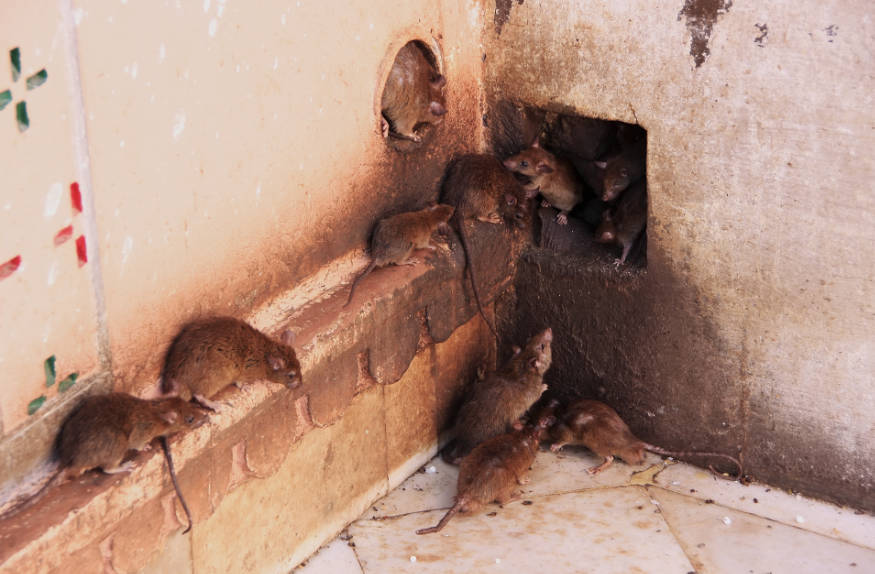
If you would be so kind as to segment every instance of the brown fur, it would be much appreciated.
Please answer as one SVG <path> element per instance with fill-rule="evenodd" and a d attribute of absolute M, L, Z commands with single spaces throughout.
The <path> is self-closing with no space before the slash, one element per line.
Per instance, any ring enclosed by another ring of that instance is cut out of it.
<path fill-rule="evenodd" d="M 417 534 L 425 534 L 440 531 L 457 512 L 474 512 L 493 501 L 504 504 L 518 497 L 517 487 L 528 482 L 528 472 L 535 459 L 540 443 L 540 436 L 546 422 L 542 421 L 536 425 L 493 437 L 478 445 L 461 461 L 457 483 L 457 494 L 455 503 L 435 527 L 417 530 Z"/>
<path fill-rule="evenodd" d="M 212 408 L 217 408 L 209 399 L 232 383 L 242 384 L 262 380 L 268 380 L 294 389 L 302 383 L 301 367 L 291 343 L 291 334 L 287 331 L 283 336 L 283 342 L 275 341 L 243 321 L 228 317 L 214 317 L 192 322 L 184 326 L 169 348 L 164 365 L 162 387 L 163 392 L 189 400 L 194 396 L 201 403 Z"/>
<path fill-rule="evenodd" d="M 592 475 L 608 467 L 616 456 L 629 464 L 638 465 L 643 462 L 645 450 L 668 456 L 684 457 L 696 455 L 717 457 L 732 461 L 737 467 L 741 476 L 742 467 L 736 458 L 720 453 L 684 451 L 669 451 L 642 441 L 636 437 L 614 409 L 599 401 L 582 399 L 572 403 L 565 411 L 562 417 L 550 430 L 551 451 L 556 452 L 566 445 L 583 445 L 605 460 L 602 464 L 588 470 Z"/>
<path fill-rule="evenodd" d="M 345 306 L 351 302 L 356 287 L 361 280 L 377 267 L 391 265 L 412 265 L 419 262 L 410 258 L 415 249 L 437 249 L 432 243 L 432 236 L 437 229 L 448 222 L 454 212 L 454 206 L 438 204 L 420 210 L 402 213 L 380 220 L 375 227 L 371 240 L 371 253 L 373 260 L 365 270 L 354 280 Z"/>
<path fill-rule="evenodd" d="M 152 440 L 159 437 L 163 439 L 182 430 L 196 428 L 207 421 L 206 413 L 195 406 L 177 397 L 151 400 L 146 400 L 121 393 L 88 396 L 67 416 L 57 436 L 54 447 L 58 462 L 57 470 L 36 493 L 14 504 L 3 512 L 4 516 L 18 511 L 35 501 L 50 488 L 76 478 L 89 470 L 99 468 L 108 475 L 128 471 L 134 466 L 132 462 L 122 463 L 127 452 L 144 450 Z M 165 450 L 171 473 L 171 477 L 178 496 L 190 520 L 190 515 L 173 473 L 169 450 Z"/>
<path fill-rule="evenodd" d="M 604 170 L 602 201 L 613 201 L 625 190 L 630 186 L 645 177 L 646 161 L 646 139 L 639 139 L 626 147 L 617 155 L 601 162 L 594 162 L 595 165 Z"/>
<path fill-rule="evenodd" d="M 520 227 L 524 227 L 528 215 L 527 208 L 529 203 L 523 189 L 513 176 L 504 169 L 500 161 L 493 156 L 482 154 L 469 154 L 459 157 L 450 164 L 443 186 L 443 201 L 456 207 L 454 218 L 465 254 L 473 291 L 480 314 L 497 340 L 499 335 L 484 312 L 471 255 L 469 236 L 466 226 L 473 220 L 489 223 L 501 223 L 503 219 Z"/>
<path fill-rule="evenodd" d="M 456 417 L 455 441 L 444 450 L 443 457 L 447 462 L 455 463 L 479 443 L 504 432 L 524 414 L 546 389 L 542 376 L 549 369 L 552 359 L 551 350 L 552 332 L 550 328 L 530 338 L 525 348 L 516 354 L 500 369 L 487 375 L 486 379 L 474 383 Z"/>
<path fill-rule="evenodd" d="M 436 71 L 423 52 L 423 48 L 415 42 L 408 42 L 397 54 L 383 91 L 381 103 L 382 113 L 385 121 L 384 130 L 385 134 L 417 142 L 421 141 L 420 130 L 423 124 L 440 124 L 446 111 L 444 94 L 445 78 Z"/>
<path fill-rule="evenodd" d="M 61 467 L 66 469 L 66 478 L 74 478 L 93 468 L 100 468 L 105 472 L 111 473 L 125 470 L 122 460 L 129 450 L 143 450 L 154 438 L 171 435 L 184 429 L 198 427 L 208 419 L 204 411 L 178 397 L 148 400 L 121 393 L 89 396 L 71 413 L 62 426 L 57 443 L 57 452 Z"/>
<path fill-rule="evenodd" d="M 647 217 L 647 203 L 646 182 L 642 179 L 624 192 L 613 210 L 605 210 L 602 215 L 602 222 L 596 230 L 595 239 L 601 243 L 612 243 L 622 246 L 622 255 L 617 261 L 618 265 L 625 262 L 634 243 L 645 229 Z"/>
<path fill-rule="evenodd" d="M 560 210 L 555 220 L 560 224 L 567 224 L 567 214 L 584 198 L 583 184 L 573 166 L 569 161 L 559 157 L 540 147 L 537 139 L 529 148 L 505 160 L 504 164 L 509 170 L 530 177 L 530 182 L 524 186 L 532 198 L 539 192 L 548 203 Z"/>

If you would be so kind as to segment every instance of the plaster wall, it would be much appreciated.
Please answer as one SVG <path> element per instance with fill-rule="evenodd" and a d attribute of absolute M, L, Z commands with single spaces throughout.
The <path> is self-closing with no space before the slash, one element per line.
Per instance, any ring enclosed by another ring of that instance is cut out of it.
<path fill-rule="evenodd" d="M 436 198 L 444 166 L 454 152 L 476 149 L 480 136 L 480 49 L 478 40 L 483 18 L 479 2 L 352 2 L 268 1 L 255 6 L 232 0 L 177 2 L 39 0 L 3 3 L 0 21 L 0 94 L 9 86 L 12 100 L 0 113 L 0 167 L 5 175 L 0 224 L 0 299 L 0 366 L 0 466 L 4 483 L 45 459 L 61 418 L 83 393 L 112 389 L 147 396 L 154 394 L 165 349 L 182 324 L 200 315 L 219 314 L 248 317 L 270 332 L 286 318 L 263 310 L 301 284 L 292 302 L 298 307 L 354 273 L 364 262 L 363 250 L 374 221 L 388 213 L 417 208 Z M 403 154 L 388 148 L 380 132 L 380 94 L 397 50 L 417 38 L 435 50 L 443 72 L 450 80 L 446 95 L 450 111 L 429 146 Z M 58 381 L 75 372 L 78 381 L 63 393 L 46 385 L 45 360 L 54 355 Z M 31 124 L 24 130 L 16 121 L 16 105 L 26 99 Z M 20 78 L 12 80 L 11 50 L 19 48 Z M 25 81 L 44 69 L 48 75 L 43 84 L 30 89 Z M 84 206 L 78 211 L 70 194 L 75 184 Z"/>
<path fill-rule="evenodd" d="M 753 476 L 873 510 L 875 429 L 871 414 L 875 405 L 875 196 L 872 192 L 875 137 L 872 95 L 875 91 L 875 23 L 865 2 L 629 2 L 544 0 L 498 3 L 504 10 L 487 32 L 486 88 L 490 101 L 510 100 L 552 110 L 641 124 L 648 133 L 647 175 L 649 198 L 646 272 L 583 271 L 570 260 L 533 252 L 518 276 L 518 307 L 512 312 L 523 322 L 553 322 L 558 348 L 550 383 L 563 394 L 610 397 L 639 433 L 674 446 L 716 447 L 742 453 Z"/>

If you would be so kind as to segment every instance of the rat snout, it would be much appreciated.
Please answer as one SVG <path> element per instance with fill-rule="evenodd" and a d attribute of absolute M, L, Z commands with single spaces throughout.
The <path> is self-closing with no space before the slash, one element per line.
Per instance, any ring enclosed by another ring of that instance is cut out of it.
<path fill-rule="evenodd" d="M 547 342 L 551 342 L 553 339 L 553 334 L 552 329 L 549 327 L 544 330 L 543 335 L 543 340 Z"/>

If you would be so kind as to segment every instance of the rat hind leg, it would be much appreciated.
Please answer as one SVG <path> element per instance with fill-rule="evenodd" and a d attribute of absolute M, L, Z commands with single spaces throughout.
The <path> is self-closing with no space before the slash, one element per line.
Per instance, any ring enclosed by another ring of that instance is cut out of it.
<path fill-rule="evenodd" d="M 609 456 L 604 457 L 604 461 L 598 466 L 587 469 L 588 473 L 593 475 L 597 474 L 602 471 L 608 467 L 612 464 L 614 457 L 611 455 L 607 455 Z"/>

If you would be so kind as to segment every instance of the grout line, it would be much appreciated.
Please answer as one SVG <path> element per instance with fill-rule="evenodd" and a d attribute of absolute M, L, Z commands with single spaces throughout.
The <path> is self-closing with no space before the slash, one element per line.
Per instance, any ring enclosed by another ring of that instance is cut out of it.
<path fill-rule="evenodd" d="M 662 505 L 661 501 L 659 506 L 657 506 L 661 518 L 675 542 L 693 567 L 695 571 L 701 570 L 702 561 L 694 558 L 678 535 L 667 515 L 662 509 Z M 650 499 L 654 499 L 650 492 L 650 488 L 660 488 L 661 490 L 665 490 L 658 486 L 652 485 L 645 485 L 644 489 Z"/>
<path fill-rule="evenodd" d="M 72 0 L 59 0 L 58 4 L 62 19 L 66 43 L 66 62 L 69 75 L 68 88 L 72 110 L 73 147 L 76 161 L 76 172 L 84 202 L 82 215 L 85 222 L 85 235 L 87 239 L 88 262 L 96 311 L 98 359 L 101 370 L 111 372 L 112 364 L 106 313 L 106 304 L 101 261 L 98 247 L 99 242 L 89 148 L 84 100 L 81 80 L 77 33 L 73 13 Z"/>
<path fill-rule="evenodd" d="M 718 507 L 748 516 L 764 520 L 776 524 L 796 529 L 805 532 L 871 551 L 875 549 L 871 547 L 866 546 L 838 537 L 832 536 L 827 533 L 808 529 L 801 526 L 797 523 L 787 522 L 774 517 L 767 516 L 724 504 L 719 502 L 715 499 L 708 497 L 708 498 L 715 501 L 707 504 Z M 650 484 L 646 488 L 656 488 L 669 493 L 684 497 L 688 499 L 700 502 L 704 504 L 704 499 L 680 492 L 675 491 L 656 484 Z"/>

